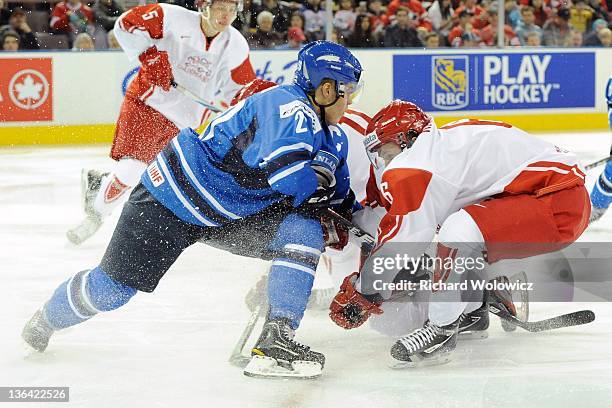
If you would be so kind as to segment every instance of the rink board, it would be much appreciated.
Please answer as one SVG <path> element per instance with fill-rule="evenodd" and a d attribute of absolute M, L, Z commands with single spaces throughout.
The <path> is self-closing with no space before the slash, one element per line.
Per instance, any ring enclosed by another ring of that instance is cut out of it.
<path fill-rule="evenodd" d="M 530 131 L 558 131 L 599 130 L 607 128 L 606 107 L 603 91 L 608 77 L 612 72 L 612 49 L 542 49 L 534 52 L 523 48 L 503 50 L 421 50 L 416 51 L 394 50 L 361 50 L 356 52 L 364 67 L 365 92 L 357 106 L 371 115 L 393 98 L 399 97 L 417 102 L 436 117 L 440 124 L 464 117 L 504 120 Z M 129 60 L 122 52 L 107 51 L 86 53 L 55 52 L 4 53 L 0 58 L 0 145 L 75 144 L 107 142 L 112 139 L 114 125 L 125 89 L 137 71 L 138 63 Z M 253 51 L 251 59 L 258 76 L 281 83 L 291 83 L 296 63 L 296 53 L 292 51 Z"/>

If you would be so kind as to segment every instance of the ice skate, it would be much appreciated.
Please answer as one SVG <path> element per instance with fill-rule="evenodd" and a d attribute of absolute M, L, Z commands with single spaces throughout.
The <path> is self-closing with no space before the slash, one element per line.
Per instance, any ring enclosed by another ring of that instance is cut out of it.
<path fill-rule="evenodd" d="M 77 226 L 67 231 L 67 237 L 70 242 L 78 246 L 96 233 L 103 224 L 102 216 L 94 208 L 94 202 L 100 188 L 102 178 L 109 174 L 100 172 L 96 170 L 92 170 L 82 169 L 81 190 L 84 210 L 86 214 L 86 218 Z"/>
<path fill-rule="evenodd" d="M 294 331 L 291 329 L 289 319 L 279 318 L 267 321 L 257 342 L 251 351 L 252 359 L 243 371 L 246 376 L 268 378 L 289 378 L 312 379 L 320 376 L 325 362 L 324 354 L 312 351 L 308 346 L 293 341 Z"/>
<path fill-rule="evenodd" d="M 465 316 L 462 314 L 456 321 L 448 325 L 440 327 L 428 320 L 423 327 L 414 331 L 410 334 L 399 339 L 392 347 L 390 351 L 392 360 L 389 367 L 398 369 L 412 367 L 438 365 L 446 363 L 450 361 L 450 357 L 456 346 L 459 325 Z"/>
<path fill-rule="evenodd" d="M 39 352 L 44 352 L 48 345 L 50 338 L 54 332 L 50 325 L 45 320 L 40 309 L 38 310 L 26 324 L 22 332 L 22 337 L 29 347 Z"/>
<path fill-rule="evenodd" d="M 465 317 L 459 325 L 458 332 L 462 339 L 484 339 L 488 337 L 488 333 L 487 330 L 489 326 L 489 312 L 486 300 L 480 308 L 472 312 L 465 314 Z"/>

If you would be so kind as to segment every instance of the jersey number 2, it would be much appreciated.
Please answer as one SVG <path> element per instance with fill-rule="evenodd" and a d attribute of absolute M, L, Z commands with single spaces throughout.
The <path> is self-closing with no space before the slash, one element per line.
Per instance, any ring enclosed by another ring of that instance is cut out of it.
<path fill-rule="evenodd" d="M 297 111 L 295 115 L 295 119 L 297 123 L 296 128 L 296 133 L 304 133 L 308 131 L 308 130 L 304 125 L 305 120 L 306 122 L 306 117 L 302 111 Z"/>

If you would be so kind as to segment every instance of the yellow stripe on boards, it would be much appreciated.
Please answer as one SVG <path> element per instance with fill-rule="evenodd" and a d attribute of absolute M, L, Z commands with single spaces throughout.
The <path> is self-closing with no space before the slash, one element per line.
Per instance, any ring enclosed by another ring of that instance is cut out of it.
<path fill-rule="evenodd" d="M 97 124 L 95 125 L 71 125 L 0 127 L 0 146 L 43 145 L 79 144 L 105 143 L 110 144 L 113 139 L 115 124 Z M 565 113 L 561 112 L 552 114 L 486 114 L 480 115 L 470 114 L 463 116 L 451 116 L 434 114 L 438 128 L 450 122 L 466 117 L 482 119 L 503 121 L 527 131 L 536 132 L 561 132 L 607 130 L 608 126 L 606 113 Z"/>

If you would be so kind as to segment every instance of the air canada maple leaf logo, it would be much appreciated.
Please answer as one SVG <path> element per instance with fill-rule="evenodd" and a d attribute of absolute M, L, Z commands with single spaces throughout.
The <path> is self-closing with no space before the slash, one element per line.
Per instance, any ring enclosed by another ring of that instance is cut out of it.
<path fill-rule="evenodd" d="M 47 99 L 49 95 L 49 83 L 43 74 L 36 70 L 31 69 L 27 69 L 18 72 L 13 76 L 9 84 L 9 95 L 13 103 L 17 106 L 23 109 L 30 110 L 35 109 L 44 103 Z"/>

